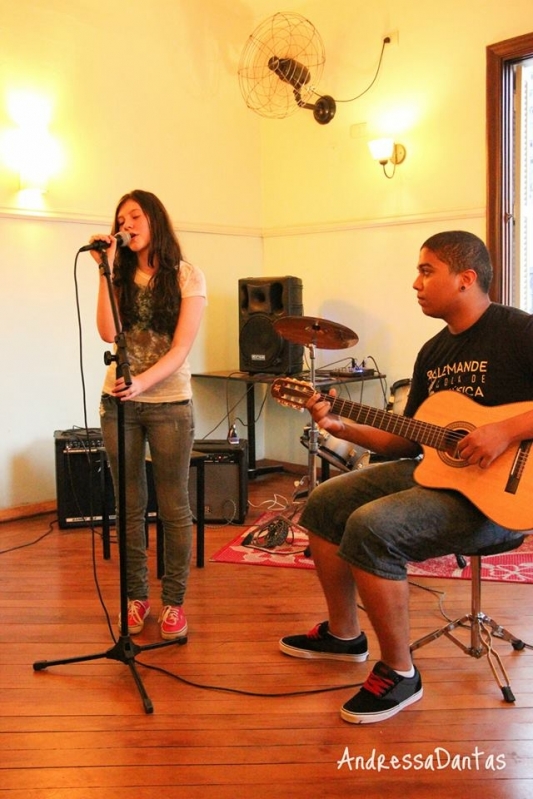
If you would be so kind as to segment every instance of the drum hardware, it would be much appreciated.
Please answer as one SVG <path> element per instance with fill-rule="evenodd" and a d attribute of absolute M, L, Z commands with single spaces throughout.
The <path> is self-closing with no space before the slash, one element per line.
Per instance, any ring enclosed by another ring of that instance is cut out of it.
<path fill-rule="evenodd" d="M 338 439 L 326 431 L 318 427 L 318 456 L 325 460 L 340 471 L 347 472 L 364 468 L 369 465 L 371 454 L 369 450 L 342 439 Z M 309 424 L 304 429 L 300 440 L 303 446 L 309 448 Z"/>
<path fill-rule="evenodd" d="M 314 317 L 294 316 L 286 316 L 275 321 L 274 327 L 281 336 L 292 342 L 302 344 L 307 347 L 312 346 L 319 349 L 340 349 L 353 346 L 359 341 L 358 336 L 351 330 L 343 325 Z"/>
<path fill-rule="evenodd" d="M 314 317 L 300 316 L 287 316 L 281 318 L 274 323 L 274 329 L 283 337 L 290 341 L 301 344 L 309 349 L 310 375 L 310 383 L 316 389 L 316 372 L 315 363 L 316 349 L 341 349 L 355 345 L 359 340 L 357 334 L 345 326 L 332 322 Z M 308 494 L 316 487 L 317 483 L 316 457 L 318 453 L 318 428 L 313 418 L 309 427 L 308 466 Z"/>
<path fill-rule="evenodd" d="M 293 520 L 300 507 L 294 502 L 286 515 L 280 514 L 260 525 L 254 526 L 241 542 L 242 546 L 269 552 L 273 550 L 288 544 L 285 549 L 277 552 L 276 554 L 291 555 L 303 553 L 306 557 L 310 557 L 309 546 L 293 548 L 295 536 L 295 529 L 307 535 L 307 531 Z"/>
<path fill-rule="evenodd" d="M 403 415 L 407 402 L 411 385 L 411 379 L 401 379 L 394 382 L 391 386 L 389 400 L 386 406 L 386 410 L 396 414 Z"/>

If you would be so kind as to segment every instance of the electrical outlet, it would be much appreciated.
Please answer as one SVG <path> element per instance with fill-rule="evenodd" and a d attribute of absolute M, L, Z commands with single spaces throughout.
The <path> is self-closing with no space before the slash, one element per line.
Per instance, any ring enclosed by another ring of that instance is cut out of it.
<path fill-rule="evenodd" d="M 391 45 L 399 45 L 399 32 L 396 28 L 396 30 L 390 32 L 385 35 L 384 39 L 386 39 L 390 40 L 386 43 L 390 46 Z"/>

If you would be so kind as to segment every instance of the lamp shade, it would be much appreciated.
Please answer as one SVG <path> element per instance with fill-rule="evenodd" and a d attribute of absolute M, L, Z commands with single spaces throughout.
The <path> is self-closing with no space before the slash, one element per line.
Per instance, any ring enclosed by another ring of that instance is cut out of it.
<path fill-rule="evenodd" d="M 394 140 L 391 138 L 381 138 L 370 141 L 368 143 L 371 154 L 373 158 L 381 163 L 385 163 L 392 158 L 394 151 Z"/>

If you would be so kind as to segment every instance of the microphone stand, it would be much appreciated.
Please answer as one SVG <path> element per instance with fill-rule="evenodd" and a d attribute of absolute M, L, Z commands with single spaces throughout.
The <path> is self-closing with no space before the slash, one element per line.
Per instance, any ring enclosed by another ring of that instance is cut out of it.
<path fill-rule="evenodd" d="M 120 612 L 120 631 L 119 638 L 111 648 L 103 652 L 57 660 L 36 661 L 33 665 L 34 671 L 40 671 L 55 665 L 76 663 L 105 658 L 118 661 L 128 666 L 140 694 L 146 713 L 153 713 L 153 706 L 136 668 L 135 656 L 141 651 L 160 648 L 176 644 L 182 645 L 187 642 L 187 637 L 140 646 L 132 642 L 128 627 L 127 567 L 126 532 L 126 504 L 124 407 L 121 399 L 116 399 L 117 407 L 118 463 L 118 532 L 119 556 Z M 104 361 L 107 365 L 116 361 L 116 376 L 124 378 L 126 385 L 131 385 L 131 377 L 124 334 L 121 327 L 116 301 L 112 285 L 111 274 L 106 252 L 102 250 L 101 257 L 100 272 L 106 279 L 116 333 L 115 339 L 116 353 L 105 352 Z"/>

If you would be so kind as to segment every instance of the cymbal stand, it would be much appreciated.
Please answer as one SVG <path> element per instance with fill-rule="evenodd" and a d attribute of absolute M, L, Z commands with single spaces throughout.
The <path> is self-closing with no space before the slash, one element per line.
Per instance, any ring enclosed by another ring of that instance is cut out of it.
<path fill-rule="evenodd" d="M 336 349 L 349 347 L 357 343 L 358 337 L 355 332 L 342 325 L 315 317 L 295 316 L 284 316 L 274 322 L 274 328 L 280 335 L 288 340 L 308 347 L 310 355 L 310 377 L 312 386 L 315 390 L 315 354 L 317 346 L 321 349 Z M 316 422 L 312 419 L 309 431 L 308 462 L 308 484 L 307 491 L 297 491 L 294 496 L 299 497 L 305 494 L 309 495 L 317 486 L 316 456 L 319 449 L 318 445 L 319 431 Z"/>
<path fill-rule="evenodd" d="M 286 514 L 278 514 L 259 525 L 255 525 L 245 539 L 242 545 L 258 548 L 263 548 L 256 543 L 264 533 L 270 534 L 273 542 L 270 547 L 278 546 L 282 544 L 294 528 L 302 533 L 308 532 L 294 521 L 294 516 L 300 511 L 296 501 L 304 496 L 308 496 L 317 484 L 316 456 L 318 451 L 318 441 L 319 431 L 316 422 L 312 419 L 309 432 L 308 470 L 307 477 L 308 485 L 307 489 L 298 489 L 303 480 L 297 483 L 297 488 L 293 495 L 292 504 Z M 315 383 L 315 364 L 316 344 L 309 344 L 310 376 L 313 387 Z"/>
<path fill-rule="evenodd" d="M 118 533 L 120 589 L 120 637 L 111 648 L 106 651 L 82 656 L 50 661 L 36 661 L 33 665 L 34 671 L 40 671 L 55 665 L 76 663 L 104 658 L 115 660 L 128 666 L 140 694 L 146 713 L 153 713 L 153 706 L 137 671 L 135 657 L 139 652 L 187 642 L 186 637 L 140 646 L 134 643 L 129 635 L 128 624 L 126 525 L 126 503 L 124 407 L 121 400 L 117 398 L 118 472 Z M 105 352 L 104 360 L 107 365 L 115 361 L 117 378 L 123 376 L 127 386 L 132 384 L 124 335 L 122 331 L 106 253 L 102 250 L 99 270 L 106 280 L 115 326 L 117 333 L 115 337 L 116 353 Z"/>
<path fill-rule="evenodd" d="M 319 436 L 319 429 L 312 415 L 309 427 L 308 442 L 308 466 L 307 475 L 297 484 L 297 488 L 293 495 L 293 499 L 299 499 L 310 494 L 318 484 L 316 460 L 319 448 L 318 444 Z M 315 366 L 316 346 L 315 342 L 305 345 L 309 348 L 310 374 L 310 382 L 315 389 L 316 371 Z M 307 487 L 302 488 L 305 478 L 307 481 Z"/>
<path fill-rule="evenodd" d="M 308 496 L 317 484 L 317 476 L 316 459 L 318 452 L 318 447 L 319 429 L 313 417 L 312 416 L 309 431 L 308 466 Z M 316 346 L 314 343 L 309 344 L 310 374 L 310 381 L 313 387 L 316 388 L 315 384 L 316 376 L 315 364 Z"/>

